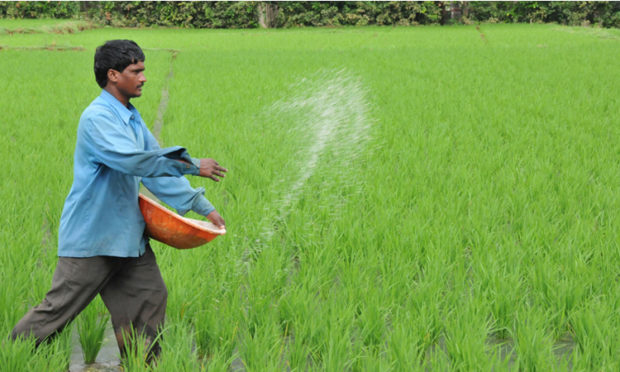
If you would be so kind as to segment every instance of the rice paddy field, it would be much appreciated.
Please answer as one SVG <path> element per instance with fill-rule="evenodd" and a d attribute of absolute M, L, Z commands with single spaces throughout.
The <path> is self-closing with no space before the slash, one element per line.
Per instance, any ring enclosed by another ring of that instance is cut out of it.
<path fill-rule="evenodd" d="M 181 252 L 154 241 L 153 245 L 169 294 L 162 357 L 152 370 L 163 371 L 475 371 L 620 371 L 620 77 L 620 31 L 545 25 L 503 25 L 265 30 L 95 29 L 71 32 L 46 32 L 43 24 L 0 20 L 0 29 L 37 28 L 37 33 L 0 32 L 0 156 L 2 160 L 0 232 L 0 365 L 8 371 L 69 371 L 78 333 L 85 349 L 100 340 L 105 308 L 98 298 L 59 338 L 33 352 L 31 343 L 6 341 L 14 324 L 46 295 L 55 268 L 58 226 L 64 200 L 71 186 L 76 128 L 81 112 L 100 92 L 93 75 L 94 48 L 112 38 L 133 38 L 145 51 L 147 81 L 143 96 L 132 101 L 164 146 L 183 145 L 195 157 L 213 157 L 230 170 L 221 183 L 190 176 L 191 185 L 205 187 L 207 196 L 226 220 L 228 234 L 202 247 Z M 129 371 L 149 370 L 136 356 L 123 367 Z"/>

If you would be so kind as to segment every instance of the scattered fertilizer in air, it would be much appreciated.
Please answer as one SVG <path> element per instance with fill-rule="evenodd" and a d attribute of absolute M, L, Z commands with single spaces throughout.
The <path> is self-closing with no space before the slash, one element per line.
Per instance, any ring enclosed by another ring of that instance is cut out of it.
<path fill-rule="evenodd" d="M 260 235 L 259 243 L 266 243 L 272 239 L 276 225 L 286 219 L 303 193 L 309 179 L 318 177 L 322 185 L 337 182 L 349 184 L 355 181 L 350 173 L 351 168 L 364 150 L 369 137 L 368 103 L 365 90 L 359 78 L 344 70 L 321 71 L 310 77 L 304 78 L 292 87 L 292 95 L 277 102 L 270 109 L 273 115 L 294 117 L 295 121 L 291 130 L 291 136 L 298 138 L 300 145 L 298 151 L 290 156 L 295 161 L 294 174 L 284 175 L 278 180 L 273 188 L 277 194 L 275 207 L 265 215 L 270 219 L 262 225 L 267 226 Z"/>

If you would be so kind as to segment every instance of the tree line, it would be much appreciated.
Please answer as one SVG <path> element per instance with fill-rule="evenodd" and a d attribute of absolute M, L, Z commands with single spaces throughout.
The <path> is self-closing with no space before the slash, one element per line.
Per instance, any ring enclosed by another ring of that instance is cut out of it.
<path fill-rule="evenodd" d="M 327 27 L 377 25 L 414 25 L 474 23 L 483 22 L 514 23 L 556 23 L 566 25 L 593 25 L 603 27 L 620 27 L 620 2 L 571 1 L 567 2 L 526 1 L 520 2 L 507 1 L 501 2 L 448 2 L 444 1 L 412 2 L 261 2 L 181 2 L 125 1 L 102 2 L 98 1 L 72 2 L 55 1 L 15 2 L 0 1 L 0 18 L 68 18 L 89 20 L 101 24 L 124 27 L 162 26 L 192 28 L 249 28 L 266 27 L 283 28 L 309 26 Z"/>

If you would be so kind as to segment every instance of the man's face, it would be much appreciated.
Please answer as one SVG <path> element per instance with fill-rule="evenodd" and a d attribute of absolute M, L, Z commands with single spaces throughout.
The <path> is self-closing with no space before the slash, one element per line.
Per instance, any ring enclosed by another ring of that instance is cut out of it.
<path fill-rule="evenodd" d="M 116 86 L 119 92 L 128 98 L 139 97 L 142 93 L 142 87 L 147 80 L 146 79 L 144 73 L 145 67 L 143 61 L 139 61 L 138 63 L 128 65 L 121 73 L 114 70 L 117 78 L 116 82 Z"/>

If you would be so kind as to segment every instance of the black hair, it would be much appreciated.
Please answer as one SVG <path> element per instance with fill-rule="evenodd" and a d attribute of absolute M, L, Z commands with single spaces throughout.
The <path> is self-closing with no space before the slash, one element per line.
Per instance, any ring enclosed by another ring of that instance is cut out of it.
<path fill-rule="evenodd" d="M 96 48 L 94 60 L 94 69 L 96 81 L 101 88 L 104 88 L 108 83 L 107 73 L 110 68 L 121 72 L 128 66 L 145 60 L 145 56 L 142 50 L 134 41 L 128 40 L 111 40 Z"/>

